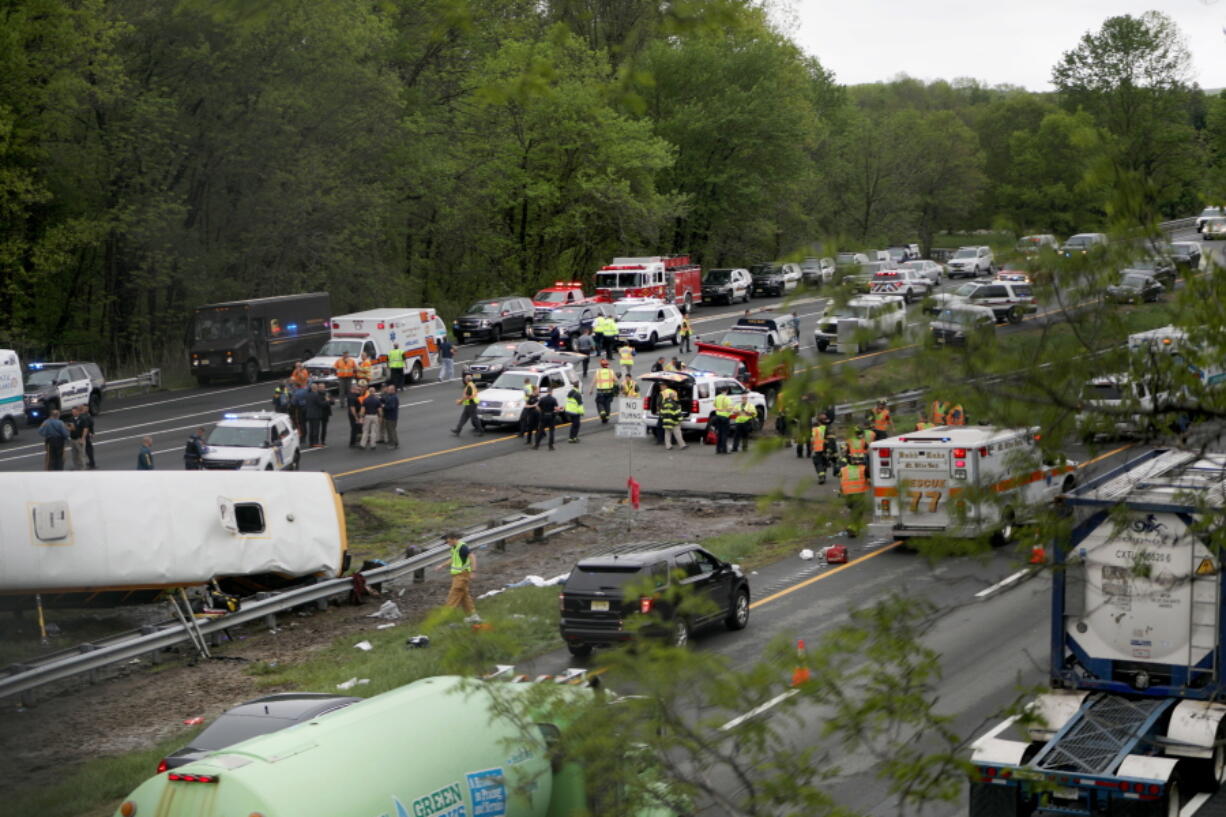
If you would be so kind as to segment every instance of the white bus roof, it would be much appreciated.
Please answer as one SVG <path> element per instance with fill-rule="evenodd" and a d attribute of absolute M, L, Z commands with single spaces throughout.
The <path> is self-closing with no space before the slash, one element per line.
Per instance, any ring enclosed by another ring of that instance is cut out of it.
<path fill-rule="evenodd" d="M 946 444 L 955 447 L 975 447 L 998 441 L 1032 433 L 1026 429 L 1002 429 L 985 426 L 940 426 L 934 428 L 906 433 L 873 442 L 870 447 L 874 449 L 885 447 L 891 448 L 905 446 L 930 446 L 936 443 Z"/>

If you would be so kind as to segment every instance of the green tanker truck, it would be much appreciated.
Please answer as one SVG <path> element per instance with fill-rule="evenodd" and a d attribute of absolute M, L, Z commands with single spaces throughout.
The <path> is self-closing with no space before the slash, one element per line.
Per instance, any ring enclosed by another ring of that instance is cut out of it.
<path fill-rule="evenodd" d="M 236 744 L 193 763 L 149 778 L 117 807 L 114 817 L 569 817 L 603 811 L 588 796 L 581 768 L 550 757 L 547 740 L 558 733 L 558 724 L 537 723 L 538 735 L 527 735 L 512 716 L 494 715 L 492 686 L 515 693 L 532 685 L 444 676 L 420 680 L 302 724 Z M 670 809 L 639 810 L 633 817 L 676 817 Z M 593 694 L 572 686 L 573 694 Z"/>

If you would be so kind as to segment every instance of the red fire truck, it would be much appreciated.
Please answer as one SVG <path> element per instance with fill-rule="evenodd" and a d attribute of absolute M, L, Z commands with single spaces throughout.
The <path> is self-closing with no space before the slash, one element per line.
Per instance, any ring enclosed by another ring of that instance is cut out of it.
<path fill-rule="evenodd" d="M 688 311 L 690 306 L 702 302 L 702 273 L 700 265 L 692 264 L 688 255 L 614 258 L 612 264 L 602 267 L 596 274 L 596 295 L 603 300 L 613 301 L 625 298 L 656 298 L 679 305 L 684 311 Z"/>

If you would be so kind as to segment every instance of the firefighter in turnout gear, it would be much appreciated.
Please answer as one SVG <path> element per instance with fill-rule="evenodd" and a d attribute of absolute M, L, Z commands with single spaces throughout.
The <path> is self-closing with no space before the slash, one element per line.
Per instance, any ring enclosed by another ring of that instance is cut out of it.
<path fill-rule="evenodd" d="M 596 396 L 596 407 L 600 416 L 602 424 L 607 424 L 612 408 L 613 398 L 617 395 L 618 387 L 617 376 L 611 368 L 607 359 L 601 359 L 590 389 Z"/>
<path fill-rule="evenodd" d="M 953 404 L 948 410 L 945 415 L 945 424 L 953 426 L 962 426 L 966 425 L 966 419 L 964 411 L 960 404 Z"/>
<path fill-rule="evenodd" d="M 660 406 L 658 411 L 665 449 L 670 450 L 675 442 L 682 450 L 688 447 L 680 430 L 680 426 L 682 419 L 682 411 L 675 391 L 667 388 L 660 393 Z"/>
<path fill-rule="evenodd" d="M 848 439 L 846 443 L 846 452 L 848 463 L 854 465 L 866 465 L 868 456 L 868 441 L 866 437 L 873 432 L 866 432 L 858 425 L 853 427 L 852 435 Z"/>

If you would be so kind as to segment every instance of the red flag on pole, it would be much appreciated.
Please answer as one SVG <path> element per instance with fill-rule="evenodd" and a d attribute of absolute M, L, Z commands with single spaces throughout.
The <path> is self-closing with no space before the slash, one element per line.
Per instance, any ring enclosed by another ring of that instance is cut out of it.
<path fill-rule="evenodd" d="M 630 502 L 633 508 L 637 510 L 640 506 L 640 483 L 632 477 L 629 477 L 627 481 Z"/>

